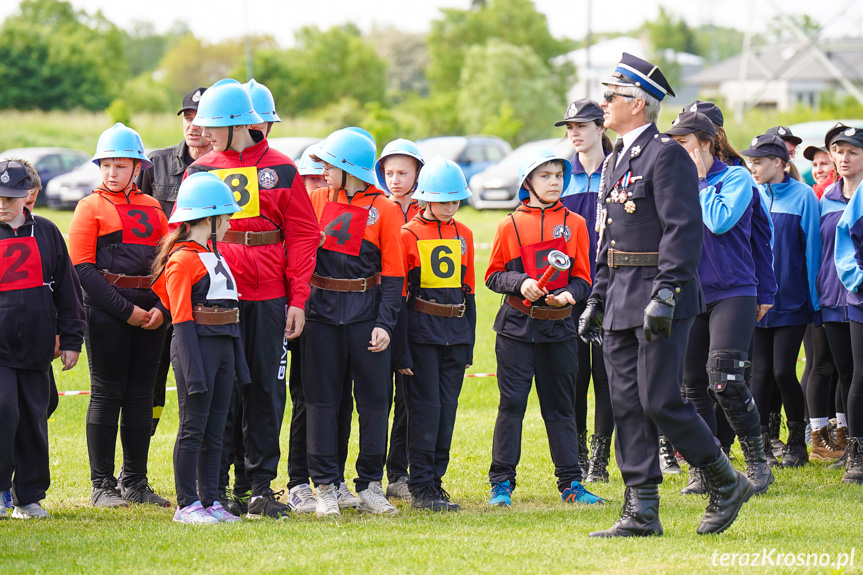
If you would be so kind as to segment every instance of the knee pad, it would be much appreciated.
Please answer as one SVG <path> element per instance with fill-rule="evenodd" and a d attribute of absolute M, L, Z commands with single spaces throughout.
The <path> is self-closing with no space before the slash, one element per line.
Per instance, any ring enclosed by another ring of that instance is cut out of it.
<path fill-rule="evenodd" d="M 746 382 L 745 373 L 751 364 L 747 359 L 747 353 L 740 350 L 727 349 L 723 350 L 714 350 L 709 353 L 707 365 L 711 391 L 717 402 L 723 409 L 730 425 L 738 433 L 759 423 L 759 416 L 756 406 Z"/>

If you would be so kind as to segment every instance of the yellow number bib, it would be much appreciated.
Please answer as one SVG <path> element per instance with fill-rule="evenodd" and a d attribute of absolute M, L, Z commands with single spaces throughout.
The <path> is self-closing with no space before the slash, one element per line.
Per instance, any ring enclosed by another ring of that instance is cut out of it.
<path fill-rule="evenodd" d="M 260 204 L 258 178 L 257 168 L 253 166 L 212 170 L 211 172 L 219 177 L 230 187 L 241 210 L 233 214 L 231 219 L 238 219 L 256 217 L 260 216 Z"/>
<path fill-rule="evenodd" d="M 461 288 L 461 243 L 459 239 L 435 239 L 433 240 L 421 240 L 417 242 L 421 263 L 421 275 L 420 288 Z"/>

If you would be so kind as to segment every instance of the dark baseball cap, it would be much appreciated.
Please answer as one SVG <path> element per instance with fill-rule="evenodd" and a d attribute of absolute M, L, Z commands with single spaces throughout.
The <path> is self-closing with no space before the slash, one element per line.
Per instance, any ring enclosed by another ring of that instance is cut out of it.
<path fill-rule="evenodd" d="M 841 143 L 848 143 L 859 148 L 863 148 L 863 129 L 859 129 L 853 127 L 849 127 L 837 135 L 834 139 L 832 143 L 836 144 Z"/>
<path fill-rule="evenodd" d="M 671 128 L 665 131 L 665 134 L 673 136 L 678 135 L 685 135 L 697 132 L 703 132 L 715 137 L 716 133 L 716 128 L 714 124 L 706 115 L 699 112 L 682 112 L 673 122 Z"/>
<path fill-rule="evenodd" d="M 569 122 L 589 122 L 594 120 L 603 119 L 604 115 L 602 108 L 593 100 L 586 98 L 574 101 L 568 107 L 563 120 L 555 123 L 556 128 L 562 126 Z"/>
<path fill-rule="evenodd" d="M 794 136 L 790 129 L 786 127 L 782 126 L 776 126 L 767 130 L 766 134 L 774 134 L 780 137 L 784 141 L 797 145 L 801 144 L 803 140 L 801 138 Z"/>
<path fill-rule="evenodd" d="M 837 136 L 846 129 L 850 127 L 841 122 L 837 122 L 825 135 L 825 146 L 829 149 L 832 144 Z"/>
<path fill-rule="evenodd" d="M 720 108 L 713 101 L 705 101 L 697 100 L 692 103 L 682 108 L 682 112 L 697 112 L 707 116 L 714 125 L 718 127 L 723 127 L 724 123 L 724 117 Z"/>
<path fill-rule="evenodd" d="M 810 161 L 813 161 L 815 156 L 818 152 L 822 152 L 829 153 L 826 147 L 807 146 L 803 153 L 804 158 Z"/>
<path fill-rule="evenodd" d="M 13 160 L 0 161 L 0 197 L 13 198 L 23 198 L 28 196 L 31 185 L 31 181 L 28 169 L 18 162 Z"/>
<path fill-rule="evenodd" d="M 749 148 L 739 152 L 743 155 L 751 157 L 760 157 L 773 156 L 778 157 L 787 162 L 791 160 L 785 143 L 779 135 L 767 133 L 756 137 L 751 140 Z"/>
<path fill-rule="evenodd" d="M 177 114 L 178 116 L 187 110 L 195 110 L 197 111 L 200 100 L 207 88 L 205 87 L 200 87 L 187 93 L 184 97 L 182 103 L 182 107 Z"/>

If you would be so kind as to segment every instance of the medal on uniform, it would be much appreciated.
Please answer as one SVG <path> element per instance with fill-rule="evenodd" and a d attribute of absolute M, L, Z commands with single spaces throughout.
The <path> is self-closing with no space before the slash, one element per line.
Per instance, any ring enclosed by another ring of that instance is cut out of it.
<path fill-rule="evenodd" d="M 636 207 L 635 202 L 631 200 L 628 200 L 624 205 L 624 209 L 627 213 L 631 214 L 635 212 Z"/>

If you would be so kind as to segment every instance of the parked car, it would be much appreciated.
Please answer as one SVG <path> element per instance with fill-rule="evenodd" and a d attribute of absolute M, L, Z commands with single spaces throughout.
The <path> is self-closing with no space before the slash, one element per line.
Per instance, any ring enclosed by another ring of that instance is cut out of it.
<path fill-rule="evenodd" d="M 18 148 L 6 150 L 0 155 L 0 159 L 20 158 L 29 161 L 36 169 L 42 182 L 43 190 L 47 189 L 47 185 L 56 177 L 69 172 L 89 161 L 91 157 L 88 153 L 74 149 L 54 147 L 31 147 L 29 148 Z M 43 193 L 37 199 L 37 205 L 45 205 L 46 201 Z"/>
<path fill-rule="evenodd" d="M 811 162 L 803 157 L 803 152 L 808 146 L 823 147 L 825 135 L 829 129 L 833 127 L 837 122 L 841 122 L 846 125 L 860 129 L 863 129 L 863 119 L 844 119 L 842 120 L 816 121 L 796 124 L 788 126 L 794 135 L 803 139 L 803 141 L 797 148 L 795 162 L 805 182 L 811 185 L 815 183 L 811 175 Z"/>
<path fill-rule="evenodd" d="M 518 170 L 520 162 L 526 153 L 533 149 L 541 147 L 554 149 L 565 158 L 570 159 L 574 157 L 576 151 L 568 139 L 555 138 L 539 140 L 527 143 L 519 147 L 500 161 L 470 179 L 470 188 L 473 194 L 468 200 L 471 205 L 478 209 L 513 209 L 519 205 L 518 192 Z"/>
<path fill-rule="evenodd" d="M 273 148 L 289 157 L 296 163 L 298 163 L 303 153 L 308 147 L 321 141 L 321 138 L 303 137 L 280 137 L 278 138 L 272 138 L 268 139 L 269 145 Z"/>
<path fill-rule="evenodd" d="M 101 176 L 99 167 L 89 161 L 70 172 L 53 178 L 45 188 L 43 194 L 48 206 L 53 209 L 74 209 L 78 201 L 90 194 L 101 183 Z"/>
<path fill-rule="evenodd" d="M 435 156 L 439 155 L 458 164 L 464 173 L 466 180 L 469 182 L 473 176 L 501 160 L 512 151 L 510 145 L 505 141 L 497 137 L 489 136 L 446 136 L 423 139 L 415 142 L 426 162 Z"/>

